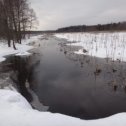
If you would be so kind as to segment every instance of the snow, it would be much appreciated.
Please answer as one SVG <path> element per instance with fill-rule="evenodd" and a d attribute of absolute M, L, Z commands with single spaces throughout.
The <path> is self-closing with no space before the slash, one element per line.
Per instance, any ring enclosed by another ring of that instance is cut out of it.
<path fill-rule="evenodd" d="M 59 114 L 58 113 L 54 114 L 49 112 L 40 112 L 36 110 L 32 109 L 28 102 L 27 102 L 25 98 L 15 91 L 5 90 L 0 90 L 0 126 L 39 126 L 78 126 L 125 126 L 126 124 L 126 113 L 122 113 L 106 118 L 97 120 L 93 120 L 89 121 L 83 120 L 77 118 L 71 117 L 65 115 Z"/>
<path fill-rule="evenodd" d="M 27 56 L 32 54 L 28 52 L 18 52 L 20 53 L 16 54 L 16 56 Z"/>
<path fill-rule="evenodd" d="M 82 48 L 74 53 L 78 54 L 89 55 L 95 57 L 105 58 L 109 58 L 113 60 L 115 60 L 126 61 L 126 32 L 105 32 L 97 33 L 94 32 L 90 33 L 63 33 L 55 34 L 56 37 L 60 38 L 65 39 L 72 42 L 66 45 L 78 46 L 82 47 Z M 85 49 L 86 51 L 86 52 L 84 51 Z"/>
<path fill-rule="evenodd" d="M 0 57 L 0 62 L 2 62 L 6 60 L 4 57 Z"/>
<path fill-rule="evenodd" d="M 17 50 L 14 50 L 13 47 L 8 47 L 7 43 L 4 41 L 0 40 L 0 62 L 2 62 L 6 60 L 7 59 L 3 56 L 15 54 L 18 56 L 22 56 L 29 55 L 31 54 L 28 52 L 26 52 L 34 47 L 27 44 L 29 44 L 40 40 L 38 39 L 42 37 L 42 35 L 36 35 L 38 36 L 33 36 L 29 39 L 26 39 L 22 41 L 22 44 L 20 44 L 16 43 L 16 46 Z"/>
<path fill-rule="evenodd" d="M 10 107 L 11 109 L 11 106 L 14 106 L 25 109 L 32 109 L 32 108 L 26 100 L 26 99 L 21 96 L 20 94 L 15 91 L 13 91 L 1 89 L 0 92 L 0 102 L 4 102 L 2 103 L 6 102 L 10 103 L 8 104 Z"/>

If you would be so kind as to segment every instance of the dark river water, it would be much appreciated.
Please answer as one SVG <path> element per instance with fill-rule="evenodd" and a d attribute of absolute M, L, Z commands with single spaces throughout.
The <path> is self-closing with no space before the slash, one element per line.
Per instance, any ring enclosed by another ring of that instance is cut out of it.
<path fill-rule="evenodd" d="M 26 59 L 20 58 L 13 62 L 20 61 L 20 66 L 18 63 L 17 67 L 19 67 L 18 80 L 21 86 L 25 84 L 26 78 L 30 84 L 30 88 L 36 93 L 40 100 L 44 105 L 49 106 L 49 111 L 56 113 L 60 113 L 80 118 L 87 119 L 93 119 L 106 117 L 120 112 L 126 112 L 126 64 L 119 61 L 114 62 L 107 59 L 94 58 L 89 56 L 79 55 L 72 53 L 82 47 L 74 47 L 65 45 L 66 41 L 58 39 L 52 36 L 45 36 L 45 38 L 41 39 L 41 43 L 37 48 L 32 50 L 33 55 Z M 23 59 L 23 63 L 21 62 Z"/>

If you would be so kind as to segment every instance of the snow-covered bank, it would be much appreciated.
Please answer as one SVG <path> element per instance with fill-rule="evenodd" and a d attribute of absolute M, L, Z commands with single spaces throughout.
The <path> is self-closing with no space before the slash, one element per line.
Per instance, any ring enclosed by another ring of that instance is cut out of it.
<path fill-rule="evenodd" d="M 113 60 L 115 60 L 126 61 L 126 32 L 109 32 L 103 33 L 103 32 L 101 33 L 63 33 L 55 34 L 55 36 L 59 38 L 66 39 L 69 41 L 73 42 L 77 42 L 76 43 L 72 43 L 67 45 L 77 46 L 81 46 L 83 48 L 75 52 L 77 54 L 81 54 L 93 56 L 103 58 L 109 58 Z"/>
<path fill-rule="evenodd" d="M 14 50 L 13 47 L 8 47 L 7 43 L 4 41 L 0 40 L 0 62 L 4 61 L 5 60 L 7 59 L 3 56 L 14 54 L 15 54 L 19 56 L 20 55 L 30 55 L 30 53 L 26 52 L 29 50 L 33 48 L 34 47 L 27 44 L 38 41 L 40 37 L 41 39 L 42 35 L 36 35 L 38 36 L 34 36 L 29 39 L 26 39 L 22 41 L 22 44 L 20 44 L 16 43 L 16 46 L 17 50 Z"/>
<path fill-rule="evenodd" d="M 125 126 L 126 124 L 126 114 L 124 113 L 119 114 L 103 119 L 88 121 L 82 120 L 75 118 L 59 114 L 55 114 L 48 112 L 40 112 L 36 110 L 33 110 L 27 101 L 18 93 L 14 91 L 4 90 L 0 90 L 0 126 L 39 126 L 78 126 Z"/>

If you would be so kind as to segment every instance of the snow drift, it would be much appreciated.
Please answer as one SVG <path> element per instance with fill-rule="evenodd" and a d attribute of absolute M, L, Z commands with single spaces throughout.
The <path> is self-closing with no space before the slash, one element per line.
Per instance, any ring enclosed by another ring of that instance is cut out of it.
<path fill-rule="evenodd" d="M 125 126 L 126 124 L 126 114 L 124 113 L 119 114 L 103 119 L 88 121 L 83 120 L 67 116 L 59 114 L 55 114 L 48 112 L 40 112 L 36 110 L 33 110 L 30 105 L 26 100 L 24 97 L 23 97 L 18 93 L 14 91 L 6 90 L 0 90 L 0 126 L 43 126 L 41 125 L 46 126 Z"/>

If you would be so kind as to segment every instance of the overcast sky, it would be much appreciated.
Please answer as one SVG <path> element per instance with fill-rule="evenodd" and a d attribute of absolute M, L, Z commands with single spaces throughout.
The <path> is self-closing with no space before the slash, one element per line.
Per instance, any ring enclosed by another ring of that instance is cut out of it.
<path fill-rule="evenodd" d="M 101 24 L 106 23 L 116 22 L 121 21 L 125 21 L 126 19 L 126 0 L 29 0 L 31 3 L 32 9 L 33 7 L 37 15 L 39 23 L 38 29 L 41 30 L 54 30 L 60 27 L 62 27 L 74 25 L 79 25 L 84 24 L 89 25 L 101 23 Z"/>

